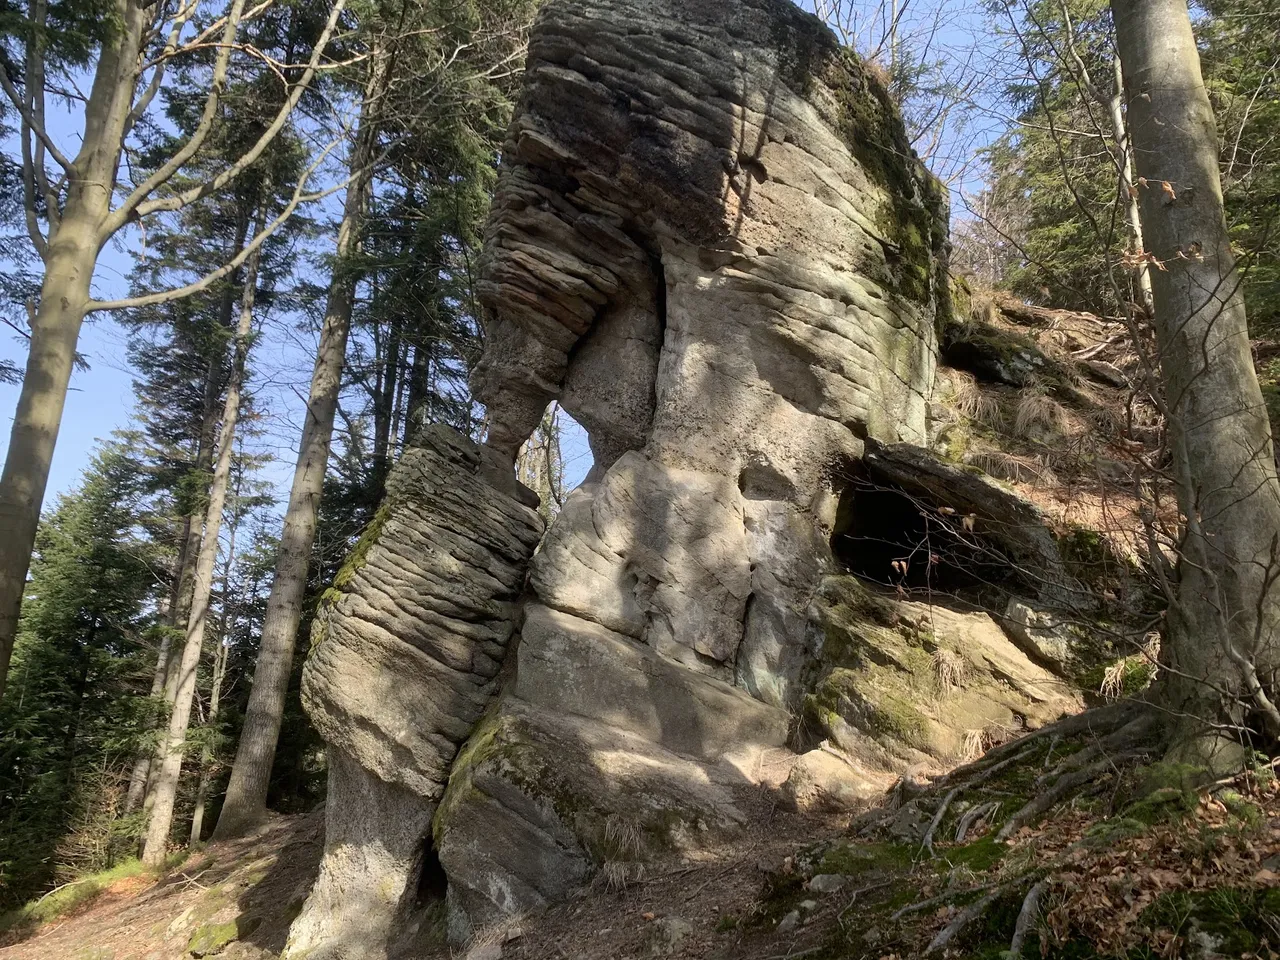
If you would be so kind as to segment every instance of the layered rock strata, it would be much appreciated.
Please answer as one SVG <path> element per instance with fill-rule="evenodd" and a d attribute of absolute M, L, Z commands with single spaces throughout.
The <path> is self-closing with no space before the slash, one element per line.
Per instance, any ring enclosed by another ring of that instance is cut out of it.
<path fill-rule="evenodd" d="M 733 790 L 758 780 L 761 753 L 786 743 L 794 711 L 816 678 L 818 648 L 808 617 L 811 599 L 831 561 L 829 542 L 849 465 L 863 454 L 864 439 L 923 442 L 937 347 L 935 327 L 946 240 L 945 210 L 937 185 L 913 158 L 899 118 L 884 91 L 817 21 L 784 0 L 552 0 L 539 17 L 487 233 L 482 278 L 487 348 L 472 383 L 489 410 L 491 447 L 510 459 L 554 398 L 587 429 L 596 463 L 586 483 L 569 497 L 533 564 L 514 680 L 459 762 L 436 822 L 435 841 L 449 880 L 452 934 L 463 938 L 477 926 L 553 899 L 599 864 L 617 865 L 714 836 L 738 817 Z"/>
<path fill-rule="evenodd" d="M 792 794 L 861 803 L 887 775 L 918 759 L 959 759 L 968 728 L 1040 721 L 1075 704 L 1042 689 L 1048 676 L 1001 642 L 993 621 L 929 614 L 950 637 L 921 637 L 917 609 L 851 601 L 858 584 L 840 574 L 830 546 L 847 489 L 872 466 L 886 477 L 933 477 L 904 444 L 925 443 L 941 316 L 946 310 L 946 212 L 938 186 L 915 160 L 888 95 L 815 19 L 785 0 L 548 0 L 532 33 L 527 77 L 504 154 L 481 270 L 486 347 L 472 384 L 490 413 L 484 449 L 434 428 L 395 470 L 382 517 L 328 599 L 304 678 L 304 700 L 331 751 L 328 833 L 322 876 L 293 932 L 290 956 L 378 956 L 411 933 L 421 865 L 437 862 L 447 878 L 450 937 L 461 942 L 491 923 L 559 899 L 598 870 L 623 881 L 646 860 L 708 843 L 742 825 L 779 752 L 825 739 Z M 513 459 L 554 399 L 587 429 L 596 464 L 584 484 L 570 495 L 536 551 L 541 525 L 512 479 Z M 941 649 L 969 662 L 941 678 L 930 656 Z M 1001 547 L 1030 558 L 1045 544 L 1034 538 Z M 932 700 L 923 712 L 902 709 L 916 696 Z M 838 782 L 862 758 L 866 776 Z"/>
<path fill-rule="evenodd" d="M 458 750 L 498 692 L 528 562 L 544 530 L 540 517 L 499 457 L 442 427 L 428 427 L 390 473 L 383 507 L 323 601 L 313 628 L 312 648 L 303 673 L 302 702 L 328 746 L 329 772 L 325 849 L 319 878 L 291 934 L 288 955 L 309 958 L 377 958 L 411 932 L 420 873 L 430 858 L 430 823 Z"/>

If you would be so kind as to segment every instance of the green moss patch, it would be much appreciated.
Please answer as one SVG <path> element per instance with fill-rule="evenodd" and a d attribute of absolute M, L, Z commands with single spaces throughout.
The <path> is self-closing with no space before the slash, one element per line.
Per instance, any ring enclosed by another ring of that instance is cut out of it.
<path fill-rule="evenodd" d="M 27 933 L 42 925 L 65 916 L 90 903 L 109 888 L 113 882 L 147 873 L 147 869 L 138 859 L 129 859 L 107 870 L 72 881 L 17 909 L 0 913 L 0 934 L 13 933 Z"/>

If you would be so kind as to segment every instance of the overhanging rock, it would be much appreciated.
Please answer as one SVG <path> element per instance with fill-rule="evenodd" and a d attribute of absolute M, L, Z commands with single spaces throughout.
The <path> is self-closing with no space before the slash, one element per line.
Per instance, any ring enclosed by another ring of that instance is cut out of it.
<path fill-rule="evenodd" d="M 323 601 L 313 627 L 312 646 L 303 674 L 302 701 L 328 746 L 329 778 L 324 858 L 317 883 L 291 932 L 287 955 L 310 960 L 381 957 L 412 930 L 419 876 L 430 857 L 430 824 L 458 750 L 498 692 L 528 561 L 542 534 L 543 522 L 504 464 L 491 452 L 442 427 L 427 427 L 390 473 L 383 507 Z"/>
<path fill-rule="evenodd" d="M 596 464 L 586 484 L 570 496 L 534 561 L 514 679 L 455 767 L 433 834 L 449 883 L 451 933 L 458 939 L 491 920 L 547 902 L 600 864 L 621 864 L 712 838 L 735 822 L 735 791 L 755 781 L 761 752 L 786 743 L 793 714 L 817 673 L 809 604 L 832 560 L 829 543 L 847 463 L 863 454 L 864 439 L 923 442 L 937 348 L 935 332 L 946 243 L 946 213 L 939 187 L 913 158 L 900 120 L 883 89 L 818 21 L 785 0 L 551 0 L 538 19 L 487 233 L 482 275 L 487 347 L 472 383 L 490 412 L 489 445 L 510 460 L 553 398 L 587 429 Z"/>

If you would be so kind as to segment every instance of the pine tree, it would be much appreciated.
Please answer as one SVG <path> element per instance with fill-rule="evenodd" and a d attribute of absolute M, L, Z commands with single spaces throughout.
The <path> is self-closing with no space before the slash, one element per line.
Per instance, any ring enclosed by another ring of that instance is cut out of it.
<path fill-rule="evenodd" d="M 67 836 L 87 808 L 99 808 L 95 823 L 116 824 L 128 765 L 147 703 L 149 673 L 146 633 L 158 588 L 151 547 L 135 518 L 145 510 L 144 484 L 131 445 L 118 439 L 100 448 L 77 490 L 61 498 L 40 529 L 14 663 L 12 692 L 0 704 L 0 848 L 4 898 L 18 900 L 76 869 L 101 869 L 118 848 L 101 835 L 80 846 L 98 852 L 92 856 L 65 847 Z"/>

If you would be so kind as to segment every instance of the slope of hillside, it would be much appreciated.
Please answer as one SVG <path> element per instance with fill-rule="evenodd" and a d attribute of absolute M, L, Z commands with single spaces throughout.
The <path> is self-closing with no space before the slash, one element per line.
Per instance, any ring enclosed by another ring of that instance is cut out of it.
<path fill-rule="evenodd" d="M 451 952 L 431 930 L 407 956 L 430 960 L 585 960 L 666 957 L 704 960 L 783 960 L 789 958 L 894 960 L 930 956 L 993 960 L 1005 957 L 1093 958 L 1280 958 L 1280 788 L 1269 766 L 1201 791 L 1184 788 L 1185 770 L 1149 762 L 1136 710 L 1111 709 L 1005 744 L 968 766 L 926 784 L 903 780 L 877 804 L 855 818 L 805 816 L 788 811 L 777 791 L 762 787 L 750 808 L 751 824 L 734 842 L 705 851 L 696 859 L 657 863 L 627 880 L 602 875 L 569 902 L 480 933 L 464 951 Z M 315 815 L 278 819 L 252 839 L 209 847 L 159 880 L 123 880 L 77 910 L 0 949 L 2 960 L 179 960 L 186 957 L 264 958 L 277 956 L 317 868 L 321 819 Z"/>

